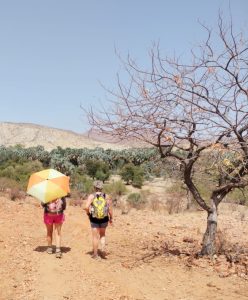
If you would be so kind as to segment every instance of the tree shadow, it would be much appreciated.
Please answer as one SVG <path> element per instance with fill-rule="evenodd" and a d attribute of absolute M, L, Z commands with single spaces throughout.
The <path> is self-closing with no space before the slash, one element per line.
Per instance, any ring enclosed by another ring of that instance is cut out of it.
<path fill-rule="evenodd" d="M 42 252 L 46 252 L 48 247 L 46 246 L 38 246 L 32 251 Z M 72 250 L 71 249 L 70 247 L 61 247 L 61 251 L 64 253 L 66 253 Z M 52 246 L 53 249 L 55 249 L 55 246 Z"/>

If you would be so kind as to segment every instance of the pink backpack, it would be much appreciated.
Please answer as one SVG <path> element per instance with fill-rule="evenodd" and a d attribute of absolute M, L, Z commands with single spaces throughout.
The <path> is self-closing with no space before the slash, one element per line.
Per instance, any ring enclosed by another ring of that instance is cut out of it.
<path fill-rule="evenodd" d="M 55 201 L 53 201 L 47 204 L 47 208 L 48 212 L 55 213 L 62 212 L 63 210 L 63 202 L 61 198 L 60 198 Z"/>

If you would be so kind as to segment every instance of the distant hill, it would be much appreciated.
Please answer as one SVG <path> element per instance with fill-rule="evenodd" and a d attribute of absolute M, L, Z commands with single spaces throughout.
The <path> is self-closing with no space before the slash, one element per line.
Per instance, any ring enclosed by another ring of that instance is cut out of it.
<path fill-rule="evenodd" d="M 97 140 L 91 137 L 88 137 L 87 134 L 80 134 L 70 131 L 48 127 L 34 124 L 26 123 L 20 123 L 0 122 L 0 145 L 9 146 L 13 146 L 19 144 L 25 147 L 31 147 L 39 145 L 43 146 L 47 150 L 51 150 L 59 146 L 63 148 L 86 148 L 93 149 L 97 147 L 100 147 L 104 149 L 113 149 L 118 150 L 126 148 L 129 148 L 128 145 L 123 145 L 119 143 L 115 143 L 105 142 L 101 140 Z"/>

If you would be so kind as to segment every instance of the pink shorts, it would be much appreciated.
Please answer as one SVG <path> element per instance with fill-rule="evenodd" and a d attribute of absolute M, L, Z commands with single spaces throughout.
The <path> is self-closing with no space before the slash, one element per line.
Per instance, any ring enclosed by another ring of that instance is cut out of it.
<path fill-rule="evenodd" d="M 51 214 L 45 213 L 44 216 L 44 223 L 49 225 L 56 224 L 62 224 L 64 222 L 65 218 L 64 214 L 63 213 L 61 214 Z"/>

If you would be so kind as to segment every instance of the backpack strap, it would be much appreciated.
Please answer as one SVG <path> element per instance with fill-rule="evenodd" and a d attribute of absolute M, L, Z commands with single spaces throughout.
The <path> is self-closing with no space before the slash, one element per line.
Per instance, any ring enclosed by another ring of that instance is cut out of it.
<path fill-rule="evenodd" d="M 94 196 L 93 200 L 95 198 L 97 198 L 101 196 L 105 199 L 106 198 L 106 194 L 104 193 L 98 193 L 100 194 L 95 193 Z"/>

